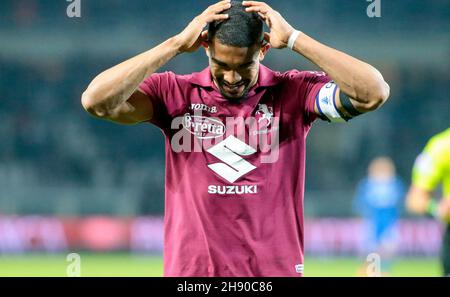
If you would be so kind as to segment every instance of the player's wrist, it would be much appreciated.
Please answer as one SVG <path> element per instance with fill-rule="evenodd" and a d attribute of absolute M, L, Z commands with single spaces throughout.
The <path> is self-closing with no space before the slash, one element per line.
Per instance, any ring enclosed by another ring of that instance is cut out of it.
<path fill-rule="evenodd" d="M 301 31 L 294 29 L 292 29 L 287 40 L 286 45 L 289 49 L 293 50 L 294 48 L 295 43 L 301 33 Z"/>
<path fill-rule="evenodd" d="M 171 50 L 175 51 L 176 55 L 180 54 L 184 52 L 183 43 L 180 38 L 179 35 L 176 35 L 170 38 L 169 37 L 168 43 Z"/>

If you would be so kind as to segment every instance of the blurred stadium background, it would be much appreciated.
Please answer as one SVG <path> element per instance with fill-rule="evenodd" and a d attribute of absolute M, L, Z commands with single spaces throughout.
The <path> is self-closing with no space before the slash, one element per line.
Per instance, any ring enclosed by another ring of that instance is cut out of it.
<path fill-rule="evenodd" d="M 66 254 L 73 252 L 81 253 L 81 275 L 137 275 L 158 276 L 162 274 L 162 217 L 164 206 L 164 142 L 161 132 L 151 125 L 121 126 L 97 120 L 87 115 L 80 106 L 80 95 L 95 75 L 118 62 L 152 47 L 182 30 L 187 23 L 212 1 L 110 0 L 81 0 L 81 18 L 70 18 L 66 15 L 67 1 L 5 0 L 0 4 L 0 275 L 66 275 Z M 361 253 L 362 224 L 352 211 L 352 202 L 357 182 L 362 178 L 371 159 L 380 155 L 390 156 L 395 162 L 400 176 L 409 184 L 412 163 L 429 138 L 450 125 L 450 4 L 448 0 L 381 1 L 381 19 L 366 16 L 367 0 L 326 0 L 308 1 L 267 1 L 293 25 L 322 42 L 367 61 L 378 67 L 391 87 L 390 101 L 379 111 L 343 125 L 333 125 L 317 122 L 309 134 L 305 204 L 306 218 L 306 276 L 353 276 L 365 258 Z M 431 276 L 440 274 L 438 260 L 441 226 L 435 221 L 411 217 L 404 213 L 401 223 L 401 241 L 398 261 L 394 264 L 393 275 Z M 272 51 L 264 61 L 265 66 L 281 71 L 293 68 L 311 70 L 317 69 L 304 59 L 288 51 Z M 204 51 L 177 57 L 162 69 L 182 73 L 197 71 L 207 66 Z"/>

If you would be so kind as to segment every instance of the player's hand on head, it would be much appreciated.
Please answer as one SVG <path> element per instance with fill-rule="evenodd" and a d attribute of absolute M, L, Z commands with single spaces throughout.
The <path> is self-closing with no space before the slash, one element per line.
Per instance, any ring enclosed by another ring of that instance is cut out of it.
<path fill-rule="evenodd" d="M 265 33 L 264 39 L 269 42 L 272 48 L 281 49 L 287 47 L 287 45 L 290 35 L 295 29 L 282 17 L 280 13 L 273 9 L 267 4 L 263 2 L 255 1 L 243 1 L 243 5 L 246 6 L 246 12 L 256 12 L 265 22 L 270 30 L 270 33 Z"/>
<path fill-rule="evenodd" d="M 229 9 L 231 6 L 231 0 L 225 0 L 214 4 L 210 6 L 199 15 L 194 18 L 183 31 L 176 36 L 176 38 L 180 53 L 187 52 L 195 52 L 201 45 L 202 41 L 206 41 L 207 35 L 207 31 L 203 31 L 204 27 L 210 22 L 223 20 L 228 18 L 228 15 L 223 13 L 223 11 Z"/>

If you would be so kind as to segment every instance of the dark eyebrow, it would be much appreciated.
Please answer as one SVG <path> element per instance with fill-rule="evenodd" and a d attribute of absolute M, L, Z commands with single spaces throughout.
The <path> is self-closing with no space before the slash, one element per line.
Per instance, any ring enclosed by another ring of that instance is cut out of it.
<path fill-rule="evenodd" d="M 221 66 L 228 67 L 228 64 L 219 60 L 215 59 L 217 58 L 212 57 L 211 59 L 216 63 Z M 245 66 L 248 66 L 254 63 L 255 62 L 252 61 L 245 63 L 238 66 L 238 68 Z"/>

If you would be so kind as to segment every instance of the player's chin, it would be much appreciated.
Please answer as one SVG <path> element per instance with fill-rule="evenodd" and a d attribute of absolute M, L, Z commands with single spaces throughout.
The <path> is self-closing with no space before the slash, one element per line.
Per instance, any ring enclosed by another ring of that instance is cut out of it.
<path fill-rule="evenodd" d="M 245 98 L 248 92 L 247 88 L 244 88 L 242 91 L 238 92 L 229 92 L 223 89 L 221 90 L 222 96 L 231 101 L 235 100 L 236 101 Z"/>
<path fill-rule="evenodd" d="M 232 101 L 234 100 L 238 100 L 242 99 L 243 95 L 244 94 L 233 94 L 223 93 L 223 96 L 227 99 Z"/>

